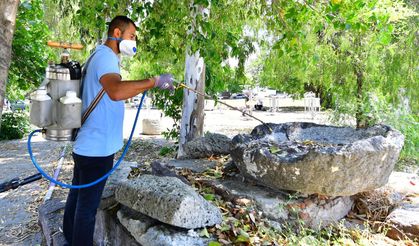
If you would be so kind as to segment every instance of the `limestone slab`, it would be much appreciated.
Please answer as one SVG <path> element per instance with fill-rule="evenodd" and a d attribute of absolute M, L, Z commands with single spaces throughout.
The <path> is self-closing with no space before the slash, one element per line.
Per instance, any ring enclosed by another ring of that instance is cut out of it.
<path fill-rule="evenodd" d="M 414 197 L 410 203 L 404 203 L 398 208 L 391 212 L 389 216 L 387 217 L 386 222 L 391 225 L 391 227 L 387 234 L 390 238 L 397 239 L 404 239 L 405 236 L 411 239 L 419 239 L 419 197 Z"/>
<path fill-rule="evenodd" d="M 64 237 L 62 233 L 59 229 L 62 225 L 65 202 L 61 200 L 57 199 L 51 199 L 42 204 L 39 208 L 39 223 L 41 226 L 42 230 L 47 246 L 56 245 L 61 245 L 60 243 L 65 241 Z"/>
<path fill-rule="evenodd" d="M 175 167 L 177 169 L 185 168 L 190 170 L 196 173 L 201 173 L 211 168 L 215 168 L 217 162 L 203 159 L 184 159 L 178 160 L 174 159 L 168 161 L 167 165 Z"/>
<path fill-rule="evenodd" d="M 302 219 L 306 226 L 316 230 L 337 222 L 348 214 L 352 207 L 354 201 L 349 197 L 329 197 L 323 200 L 313 196 L 309 196 L 299 197 L 295 194 L 283 192 L 277 192 L 271 189 L 244 181 L 238 177 L 232 177 L 220 181 L 216 188 L 224 189 L 231 194 L 248 198 L 253 200 L 258 210 L 262 212 L 262 215 L 270 220 L 281 223 L 285 222 L 292 223 L 297 223 Z"/>
<path fill-rule="evenodd" d="M 144 246 L 207 246 L 211 240 L 199 237 L 196 233 L 191 233 L 179 231 L 175 229 L 166 227 L 166 226 L 161 225 L 159 226 L 151 227 L 145 234 L 140 237 L 138 241 Z"/>
<path fill-rule="evenodd" d="M 137 242 L 144 246 L 151 245 L 149 246 L 162 245 L 168 246 L 172 245 L 174 246 L 189 245 L 207 245 L 206 239 L 200 238 L 198 234 L 192 230 L 183 229 L 164 224 L 143 214 L 124 206 L 118 211 L 117 216 L 122 225 L 127 229 Z"/>
<path fill-rule="evenodd" d="M 165 177 L 149 175 L 142 175 L 134 179 L 129 180 L 120 184 L 115 193 L 117 201 L 126 206 L 148 216 L 170 225 L 191 229 L 214 225 L 222 222 L 222 216 L 220 210 L 216 207 L 207 201 L 201 196 L 191 187 L 183 183 L 178 179 L 174 177 Z"/>

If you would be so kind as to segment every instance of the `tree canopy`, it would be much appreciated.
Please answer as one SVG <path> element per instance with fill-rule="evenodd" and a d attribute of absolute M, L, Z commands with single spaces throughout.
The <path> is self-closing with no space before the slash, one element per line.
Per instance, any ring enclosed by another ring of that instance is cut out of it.
<path fill-rule="evenodd" d="M 139 79 L 167 72 L 173 73 L 178 80 L 182 80 L 185 69 L 185 55 L 189 46 L 192 52 L 199 50 L 206 63 L 206 89 L 209 94 L 226 90 L 239 92 L 245 84 L 266 86 L 298 97 L 310 90 L 322 98 L 322 106 L 338 112 L 337 117 L 348 116 L 356 118 L 358 127 L 385 121 L 397 124 L 393 116 L 402 114 L 409 115 L 409 122 L 417 130 L 418 94 L 418 27 L 418 14 L 414 1 L 392 0 L 321 0 L 277 0 L 269 1 L 235 0 L 183 0 L 179 1 L 161 0 L 150 1 L 130 0 L 106 0 L 102 1 L 86 0 L 23 0 L 20 4 L 15 37 L 13 43 L 13 60 L 10 73 L 7 94 L 9 98 L 21 97 L 40 83 L 48 60 L 56 57 L 59 51 L 50 49 L 45 46 L 46 39 L 83 43 L 87 48 L 82 52 L 72 52 L 73 59 L 83 62 L 94 47 L 106 37 L 107 24 L 115 15 L 126 15 L 134 20 L 138 27 L 138 54 L 133 59 L 121 61 L 126 79 Z M 181 90 L 174 94 L 164 93 L 156 98 L 156 102 L 170 117 L 180 118 Z M 207 15 L 197 15 L 193 22 L 191 3 L 210 9 Z M 198 28 L 194 35 L 189 35 L 193 25 Z M 238 62 L 237 66 L 229 65 L 232 58 Z M 258 57 L 249 64 L 250 56 Z"/>

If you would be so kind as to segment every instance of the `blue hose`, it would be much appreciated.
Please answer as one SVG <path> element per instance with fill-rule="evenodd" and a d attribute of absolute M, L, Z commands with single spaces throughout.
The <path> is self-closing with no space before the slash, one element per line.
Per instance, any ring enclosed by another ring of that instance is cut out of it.
<path fill-rule="evenodd" d="M 31 139 L 34 134 L 42 131 L 39 129 L 34 131 L 29 134 L 27 145 L 29 154 L 32 161 L 37 170 L 47 179 L 52 182 L 60 186 L 65 188 L 76 189 L 86 188 L 94 185 L 102 181 L 112 174 L 118 167 L 120 163 L 123 159 L 130 145 L 134 132 L 137 122 L 140 111 L 142 107 L 143 102 L 146 95 L 146 91 L 145 91 L 142 96 L 137 112 L 131 132 L 128 140 L 121 156 L 112 169 L 106 174 L 102 177 L 90 183 L 81 185 L 72 185 L 60 182 L 54 179 L 46 173 L 44 171 L 39 165 L 35 159 L 33 155 L 31 144 Z"/>

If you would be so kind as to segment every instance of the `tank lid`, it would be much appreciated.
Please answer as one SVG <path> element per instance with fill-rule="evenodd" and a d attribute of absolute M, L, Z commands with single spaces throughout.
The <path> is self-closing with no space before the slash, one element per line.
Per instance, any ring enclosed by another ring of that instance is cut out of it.
<path fill-rule="evenodd" d="M 44 89 L 39 89 L 38 91 L 37 89 L 37 94 L 40 95 L 46 95 L 47 93 L 48 92 Z"/>
<path fill-rule="evenodd" d="M 66 94 L 66 96 L 62 97 L 59 99 L 61 103 L 66 104 L 81 103 L 81 99 L 77 97 L 77 95 L 75 91 L 67 91 Z"/>
<path fill-rule="evenodd" d="M 66 93 L 66 97 L 73 98 L 77 97 L 77 95 L 75 91 L 67 91 Z"/>
<path fill-rule="evenodd" d="M 37 90 L 33 93 L 31 95 L 31 99 L 37 101 L 42 101 L 51 100 L 50 96 L 48 94 L 47 96 L 47 91 L 44 89 L 39 89 Z"/>

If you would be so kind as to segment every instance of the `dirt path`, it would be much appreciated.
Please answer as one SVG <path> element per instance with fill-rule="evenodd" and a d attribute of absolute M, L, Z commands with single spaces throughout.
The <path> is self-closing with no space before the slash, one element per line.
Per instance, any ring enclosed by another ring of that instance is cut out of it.
<path fill-rule="evenodd" d="M 37 223 L 37 207 L 43 200 L 48 184 L 45 180 L 39 180 L 14 190 L 10 190 L 6 192 L 0 193 L 0 245 L 34 245 L 40 243 L 41 237 Z M 39 173 L 32 164 L 30 160 L 26 145 L 26 139 L 22 140 L 0 141 L 0 182 L 5 182 L 17 177 L 24 178 Z M 59 155 L 63 143 L 42 140 L 40 137 L 35 137 L 32 145 L 35 156 L 37 156 L 40 162 L 47 171 L 51 171 L 52 166 Z"/>

